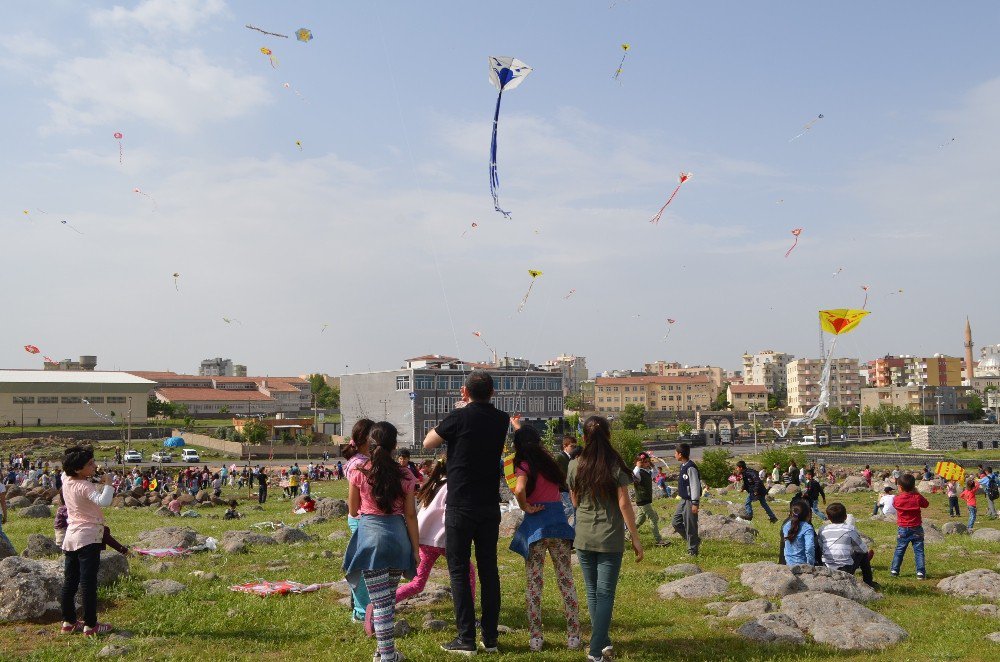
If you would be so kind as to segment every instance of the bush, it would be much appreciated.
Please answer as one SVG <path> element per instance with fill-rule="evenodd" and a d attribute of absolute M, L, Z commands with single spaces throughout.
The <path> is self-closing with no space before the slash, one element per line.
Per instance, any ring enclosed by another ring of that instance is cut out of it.
<path fill-rule="evenodd" d="M 732 456 L 728 450 L 706 450 L 702 459 L 698 464 L 700 474 L 702 482 L 711 487 L 722 487 L 728 485 L 728 478 L 733 472 Z"/>
<path fill-rule="evenodd" d="M 782 472 L 786 471 L 792 460 L 794 460 L 797 466 L 801 467 L 805 466 L 806 459 L 804 454 L 800 449 L 784 448 L 771 448 L 760 453 L 756 458 L 763 469 L 769 473 L 776 462 Z"/>
<path fill-rule="evenodd" d="M 643 450 L 642 441 L 647 438 L 647 434 L 641 431 L 633 430 L 612 430 L 611 444 L 629 466 L 633 464 L 636 456 Z"/>

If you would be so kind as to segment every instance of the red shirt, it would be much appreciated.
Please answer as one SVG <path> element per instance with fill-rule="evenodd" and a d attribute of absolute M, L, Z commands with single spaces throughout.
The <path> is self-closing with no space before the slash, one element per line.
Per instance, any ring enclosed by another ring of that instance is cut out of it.
<path fill-rule="evenodd" d="M 549 480 L 540 474 L 537 474 L 534 489 L 530 494 L 526 495 L 526 499 L 529 504 L 535 504 L 551 502 L 557 502 L 561 499 L 558 485 Z M 515 471 L 516 476 L 528 476 L 528 465 L 523 462 Z"/>
<path fill-rule="evenodd" d="M 909 492 L 903 491 L 894 497 L 893 505 L 897 512 L 897 523 L 899 527 L 908 528 L 917 527 L 922 525 L 922 519 L 920 509 L 928 507 L 929 503 L 926 498 L 917 492 Z"/>
<path fill-rule="evenodd" d="M 960 496 L 966 502 L 968 506 L 976 507 L 977 501 L 977 492 L 975 488 L 971 490 L 967 489 L 962 492 Z"/>

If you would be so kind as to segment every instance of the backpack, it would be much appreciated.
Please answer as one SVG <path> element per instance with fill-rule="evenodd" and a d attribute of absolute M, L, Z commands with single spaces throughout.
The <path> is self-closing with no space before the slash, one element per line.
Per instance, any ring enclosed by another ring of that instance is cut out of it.
<path fill-rule="evenodd" d="M 994 476 L 990 475 L 988 478 L 988 483 L 987 496 L 990 501 L 994 501 L 1000 498 L 1000 489 L 998 489 L 997 482 Z"/>

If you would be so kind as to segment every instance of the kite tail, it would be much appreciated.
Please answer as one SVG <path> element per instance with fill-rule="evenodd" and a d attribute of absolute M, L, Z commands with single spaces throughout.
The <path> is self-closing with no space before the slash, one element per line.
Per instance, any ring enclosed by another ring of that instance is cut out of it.
<path fill-rule="evenodd" d="M 534 278 L 529 285 L 529 287 L 526 293 L 521 301 L 518 306 L 517 313 L 521 313 L 529 297 L 535 281 L 534 282 Z"/>
<path fill-rule="evenodd" d="M 657 224 L 661 218 L 662 214 L 666 208 L 672 201 L 676 195 L 679 191 L 682 185 L 679 183 L 665 203 L 660 209 L 653 217 L 649 222 L 653 224 Z"/>
<path fill-rule="evenodd" d="M 866 309 L 867 305 L 868 296 L 868 292 L 865 292 L 864 300 L 863 304 L 862 309 Z"/>
<path fill-rule="evenodd" d="M 510 212 L 503 210 L 499 205 L 499 179 L 497 171 L 497 136 L 499 112 L 502 95 L 502 89 L 498 96 L 493 123 L 491 144 L 489 169 L 490 173 L 490 188 L 494 203 L 495 211 L 499 212 L 506 218 L 510 219 Z"/>
<path fill-rule="evenodd" d="M 622 68 L 627 55 L 627 51 L 623 56 L 619 66 L 613 76 L 613 80 L 618 80 L 619 76 L 622 72 Z"/>
<path fill-rule="evenodd" d="M 784 257 L 787 258 L 792 251 L 797 245 L 798 240 L 798 236 L 796 236 L 793 245 L 789 248 Z"/>
<path fill-rule="evenodd" d="M 806 425 L 811 423 L 819 417 L 825 409 L 829 408 L 830 396 L 830 377 L 833 355 L 838 336 L 834 336 L 820 376 L 821 390 L 818 402 L 805 413 L 803 417 L 788 420 L 788 426 L 795 425 Z"/>

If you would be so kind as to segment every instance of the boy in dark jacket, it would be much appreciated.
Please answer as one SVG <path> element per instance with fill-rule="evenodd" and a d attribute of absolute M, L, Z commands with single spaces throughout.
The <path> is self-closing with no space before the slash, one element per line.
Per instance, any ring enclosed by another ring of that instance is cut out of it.
<path fill-rule="evenodd" d="M 828 519 L 819 509 L 819 501 L 821 496 L 825 507 L 826 503 L 825 491 L 821 483 L 815 479 L 815 474 L 813 470 L 806 471 L 806 482 L 803 496 L 809 504 L 812 511 L 822 520 Z"/>
<path fill-rule="evenodd" d="M 748 468 L 745 461 L 741 460 L 736 463 L 736 477 L 742 480 L 742 490 L 746 491 L 747 495 L 744 507 L 748 516 L 752 518 L 753 513 L 752 502 L 757 500 L 768 516 L 771 523 L 777 522 L 777 518 L 769 506 L 766 501 L 767 492 L 763 483 L 760 479 L 757 471 Z"/>

